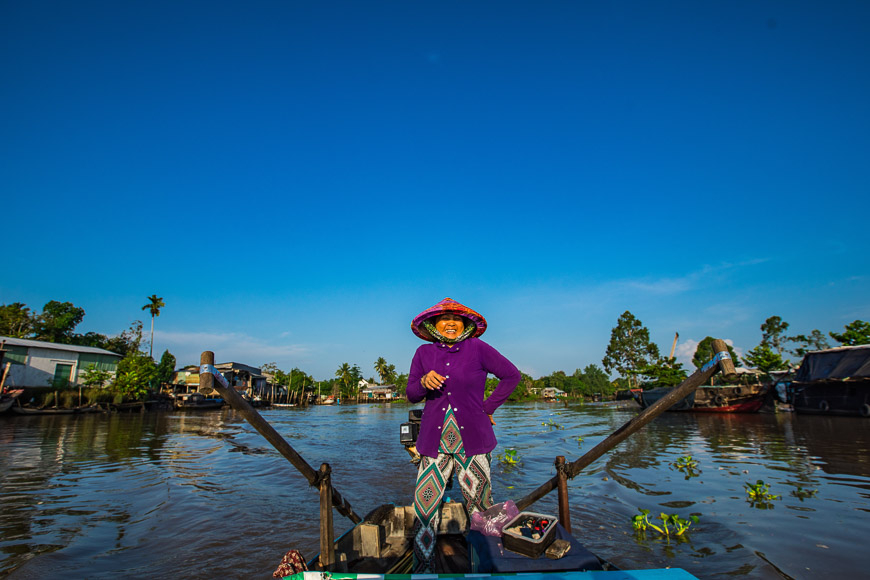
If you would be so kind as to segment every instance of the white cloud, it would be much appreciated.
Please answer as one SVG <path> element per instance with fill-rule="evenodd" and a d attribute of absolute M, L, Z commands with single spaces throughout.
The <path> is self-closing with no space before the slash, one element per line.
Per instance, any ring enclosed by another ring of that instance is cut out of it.
<path fill-rule="evenodd" d="M 216 362 L 238 362 L 254 366 L 258 366 L 268 362 L 277 362 L 279 367 L 296 365 L 298 360 L 309 357 L 312 351 L 306 345 L 277 343 L 242 333 L 231 332 L 223 333 L 155 331 L 155 353 L 168 348 L 176 358 L 179 366 L 199 363 L 201 352 L 208 350 L 214 351 Z"/>

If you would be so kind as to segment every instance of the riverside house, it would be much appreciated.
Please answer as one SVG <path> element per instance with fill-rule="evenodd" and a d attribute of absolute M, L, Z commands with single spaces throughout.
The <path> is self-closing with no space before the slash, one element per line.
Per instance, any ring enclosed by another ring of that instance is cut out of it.
<path fill-rule="evenodd" d="M 369 402 L 382 401 L 391 401 L 397 399 L 397 387 L 394 385 L 379 385 L 371 383 L 363 379 L 359 381 L 358 386 L 361 400 Z"/>
<path fill-rule="evenodd" d="M 0 337 L 4 350 L 3 365 L 11 362 L 5 385 L 14 388 L 33 387 L 45 388 L 56 386 L 81 385 L 81 376 L 91 364 L 97 369 L 107 371 L 113 377 L 122 356 L 108 350 L 97 348 L 7 337 Z"/>

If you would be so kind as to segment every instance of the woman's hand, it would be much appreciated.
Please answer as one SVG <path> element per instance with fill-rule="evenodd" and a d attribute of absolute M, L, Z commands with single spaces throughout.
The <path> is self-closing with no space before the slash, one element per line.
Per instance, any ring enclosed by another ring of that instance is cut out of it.
<path fill-rule="evenodd" d="M 433 370 L 429 372 L 421 378 L 421 385 L 425 388 L 431 390 L 436 390 L 442 387 L 445 377 L 439 374 Z"/>
<path fill-rule="evenodd" d="M 490 421 L 493 426 L 497 425 L 496 424 L 496 422 L 494 420 L 493 415 L 488 415 Z"/>

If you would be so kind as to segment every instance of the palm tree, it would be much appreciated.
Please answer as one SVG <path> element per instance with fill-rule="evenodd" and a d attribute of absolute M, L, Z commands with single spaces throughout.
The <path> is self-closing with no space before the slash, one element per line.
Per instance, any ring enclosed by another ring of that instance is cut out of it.
<path fill-rule="evenodd" d="M 379 357 L 374 365 L 374 369 L 380 377 L 382 382 L 381 384 L 385 384 L 387 382 L 387 378 L 389 366 L 387 362 L 383 357 Z"/>
<path fill-rule="evenodd" d="M 165 306 L 163 299 L 153 294 L 152 296 L 148 297 L 149 303 L 143 306 L 142 310 L 150 310 L 151 318 L 151 343 L 149 347 L 149 356 L 153 357 L 153 341 L 154 321 L 154 317 L 160 315 L 160 309 Z"/>
<path fill-rule="evenodd" d="M 345 389 L 349 388 L 348 387 L 348 381 L 351 377 L 351 368 L 348 362 L 344 362 L 339 368 L 336 372 L 335 375 L 339 380 L 341 382 L 345 385 Z"/>

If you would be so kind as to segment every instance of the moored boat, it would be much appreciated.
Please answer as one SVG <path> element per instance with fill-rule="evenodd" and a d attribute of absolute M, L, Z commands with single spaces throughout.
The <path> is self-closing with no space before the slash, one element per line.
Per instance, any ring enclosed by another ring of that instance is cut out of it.
<path fill-rule="evenodd" d="M 205 397 L 202 393 L 197 392 L 187 395 L 181 395 L 175 398 L 175 408 L 179 410 L 204 410 L 219 409 L 223 406 L 224 402 L 222 398 L 215 398 Z"/>
<path fill-rule="evenodd" d="M 870 344 L 860 346 L 842 347 L 807 353 L 802 360 L 800 368 L 788 388 L 789 397 L 796 413 L 843 415 L 857 415 L 870 418 Z"/>
<path fill-rule="evenodd" d="M 762 406 L 769 386 L 759 385 L 729 385 L 700 387 L 694 392 L 678 402 L 668 410 L 673 411 L 683 411 L 729 413 L 750 413 L 757 412 Z M 669 387 L 661 387 L 642 391 L 638 394 L 636 400 L 645 409 L 673 390 Z"/>
<path fill-rule="evenodd" d="M 18 398 L 24 391 L 23 389 L 13 389 L 2 393 L 0 396 L 0 413 L 4 412 L 11 408 Z"/>

